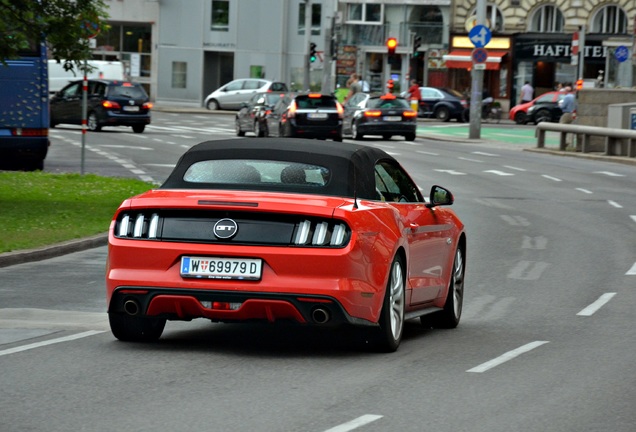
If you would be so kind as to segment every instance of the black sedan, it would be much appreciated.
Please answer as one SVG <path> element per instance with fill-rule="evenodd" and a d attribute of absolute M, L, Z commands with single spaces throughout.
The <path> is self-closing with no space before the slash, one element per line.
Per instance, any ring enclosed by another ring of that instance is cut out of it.
<path fill-rule="evenodd" d="M 329 95 L 317 93 L 310 93 L 306 94 L 298 94 L 292 97 L 283 97 L 276 105 L 270 114 L 266 116 L 264 136 L 296 137 L 326 139 L 332 139 L 336 141 L 342 141 L 343 108 L 333 95 Z"/>
<path fill-rule="evenodd" d="M 421 97 L 419 107 L 419 116 L 426 118 L 434 118 L 446 122 L 452 119 L 463 122 L 463 113 L 469 106 L 467 99 L 459 92 L 455 90 L 446 88 L 420 87 Z"/>
<path fill-rule="evenodd" d="M 417 113 L 411 109 L 407 100 L 389 93 L 382 95 L 371 95 L 364 93 L 359 93 L 350 98 L 345 105 L 345 110 L 343 126 L 343 134 L 352 135 L 353 139 L 361 139 L 366 135 L 380 135 L 385 139 L 389 139 L 395 135 L 403 136 L 408 142 L 416 139 Z"/>
<path fill-rule="evenodd" d="M 256 136 L 261 137 L 266 136 L 265 122 L 265 118 L 279 101 L 285 98 L 285 93 L 271 92 L 261 92 L 253 95 L 248 102 L 241 103 L 240 110 L 236 113 L 235 126 L 237 136 L 244 136 L 246 132 L 253 132 Z"/>
<path fill-rule="evenodd" d="M 142 86 L 138 83 L 115 80 L 95 79 L 88 80 L 87 97 L 87 126 L 89 130 L 97 132 L 106 126 L 130 126 L 135 133 L 142 133 L 146 125 L 151 123 L 151 111 L 152 105 L 147 94 Z M 70 83 L 53 96 L 50 101 L 50 126 L 55 127 L 58 123 L 82 125 L 83 80 Z"/>

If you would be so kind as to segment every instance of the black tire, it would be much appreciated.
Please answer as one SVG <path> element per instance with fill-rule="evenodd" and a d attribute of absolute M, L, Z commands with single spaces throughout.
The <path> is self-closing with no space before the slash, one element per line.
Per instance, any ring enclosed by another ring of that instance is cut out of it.
<path fill-rule="evenodd" d="M 235 118 L 235 125 L 236 135 L 240 137 L 246 136 L 245 135 L 245 131 L 242 130 L 240 124 L 238 117 L 236 120 Z"/>
<path fill-rule="evenodd" d="M 380 327 L 374 330 L 372 341 L 373 348 L 378 351 L 383 352 L 395 352 L 398 348 L 402 338 L 404 327 L 405 304 L 406 296 L 404 263 L 402 257 L 398 255 L 394 259 L 390 267 L 388 280 L 379 322 Z"/>
<path fill-rule="evenodd" d="M 519 112 L 517 112 L 514 117 L 514 120 L 516 124 L 523 125 L 527 123 L 528 119 L 527 120 L 527 115 L 525 112 L 521 111 Z"/>
<path fill-rule="evenodd" d="M 540 109 L 535 115 L 535 124 L 538 124 L 542 122 L 548 122 L 552 120 L 552 118 L 549 111 L 545 109 Z"/>
<path fill-rule="evenodd" d="M 213 99 L 209 101 L 208 101 L 206 105 L 206 108 L 213 111 L 218 110 L 220 107 L 217 101 Z"/>
<path fill-rule="evenodd" d="M 436 109 L 434 114 L 437 120 L 441 121 L 446 122 L 450 121 L 450 111 L 447 107 L 441 106 Z"/>
<path fill-rule="evenodd" d="M 416 139 L 416 135 L 415 133 L 412 133 L 405 135 L 405 140 L 408 141 L 414 141 Z"/>
<path fill-rule="evenodd" d="M 358 128 L 356 122 L 352 122 L 351 130 L 352 138 L 355 140 L 362 140 L 364 136 L 358 130 Z"/>
<path fill-rule="evenodd" d="M 98 121 L 97 116 L 95 112 L 91 112 L 88 114 L 87 123 L 87 129 L 93 132 L 97 132 L 101 131 L 102 128 Z"/>
<path fill-rule="evenodd" d="M 265 136 L 264 132 L 261 127 L 260 121 L 259 120 L 255 120 L 254 125 L 254 134 L 258 137 L 263 137 Z"/>
<path fill-rule="evenodd" d="M 162 334 L 167 320 L 163 318 L 129 316 L 129 315 L 114 313 L 109 313 L 109 322 L 112 334 L 118 339 L 122 341 L 137 342 L 150 342 L 158 340 Z"/>
<path fill-rule="evenodd" d="M 133 125 L 132 128 L 134 133 L 143 133 L 145 129 L 145 125 Z"/>
<path fill-rule="evenodd" d="M 342 142 L 343 140 L 343 139 L 342 135 L 338 135 L 340 136 L 336 136 L 333 140 L 336 142 Z"/>
<path fill-rule="evenodd" d="M 393 136 L 389 134 L 386 134 L 382 135 L 383 139 L 386 140 L 390 140 L 392 137 Z"/>
<path fill-rule="evenodd" d="M 423 326 L 428 327 L 442 328 L 449 329 L 457 327 L 460 321 L 463 307 L 464 289 L 465 263 L 465 258 L 464 253 L 461 248 L 457 248 L 454 261 L 453 268 L 449 284 L 449 288 L 445 304 L 443 310 L 434 314 L 421 317 L 420 319 Z"/>
<path fill-rule="evenodd" d="M 461 115 L 461 121 L 464 122 L 469 122 L 470 120 L 470 110 L 469 108 L 465 108 Z M 459 118 L 458 119 L 459 121 Z"/>

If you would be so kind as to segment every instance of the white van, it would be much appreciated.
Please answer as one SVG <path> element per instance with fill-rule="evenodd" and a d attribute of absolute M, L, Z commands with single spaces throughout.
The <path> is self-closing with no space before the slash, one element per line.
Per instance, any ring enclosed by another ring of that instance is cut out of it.
<path fill-rule="evenodd" d="M 68 71 L 64 70 L 64 60 L 59 63 L 55 60 L 48 60 L 49 86 L 49 93 L 54 94 L 69 83 L 76 80 L 83 79 L 83 72 L 76 67 L 75 63 L 72 71 Z M 98 78 L 118 80 L 125 80 L 125 69 L 124 64 L 120 61 L 88 60 L 87 63 L 95 69 L 87 74 L 87 78 Z"/>

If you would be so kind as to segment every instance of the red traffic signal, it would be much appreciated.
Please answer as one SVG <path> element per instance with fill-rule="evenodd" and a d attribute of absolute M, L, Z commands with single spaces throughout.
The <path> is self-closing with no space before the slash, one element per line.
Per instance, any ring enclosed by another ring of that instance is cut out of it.
<path fill-rule="evenodd" d="M 395 53 L 396 48 L 398 44 L 398 42 L 396 38 L 394 37 L 390 37 L 392 38 L 388 38 L 386 42 L 386 45 L 388 49 L 388 54 L 390 55 L 394 55 Z"/>

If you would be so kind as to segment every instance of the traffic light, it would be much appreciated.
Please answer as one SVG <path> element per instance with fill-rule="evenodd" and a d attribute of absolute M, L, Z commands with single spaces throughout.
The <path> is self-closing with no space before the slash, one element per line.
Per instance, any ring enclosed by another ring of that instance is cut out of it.
<path fill-rule="evenodd" d="M 413 49 L 413 57 L 417 57 L 419 56 L 419 52 L 418 50 L 421 45 L 422 41 L 422 37 L 420 36 L 415 36 L 414 40 Z"/>
<path fill-rule="evenodd" d="M 387 39 L 386 44 L 388 51 L 389 56 L 391 56 L 395 54 L 396 46 L 397 48 L 398 43 L 397 39 L 393 37 L 391 37 Z"/>
<path fill-rule="evenodd" d="M 387 89 L 388 93 L 392 93 L 392 92 L 394 88 L 394 81 L 393 79 L 389 79 L 387 82 Z"/>
<path fill-rule="evenodd" d="M 583 87 L 583 79 L 578 79 L 576 82 L 576 89 L 577 91 L 582 89 Z"/>
<path fill-rule="evenodd" d="M 317 58 L 316 45 L 314 42 L 310 43 L 310 49 L 309 53 L 310 61 L 311 63 L 315 62 Z"/>

